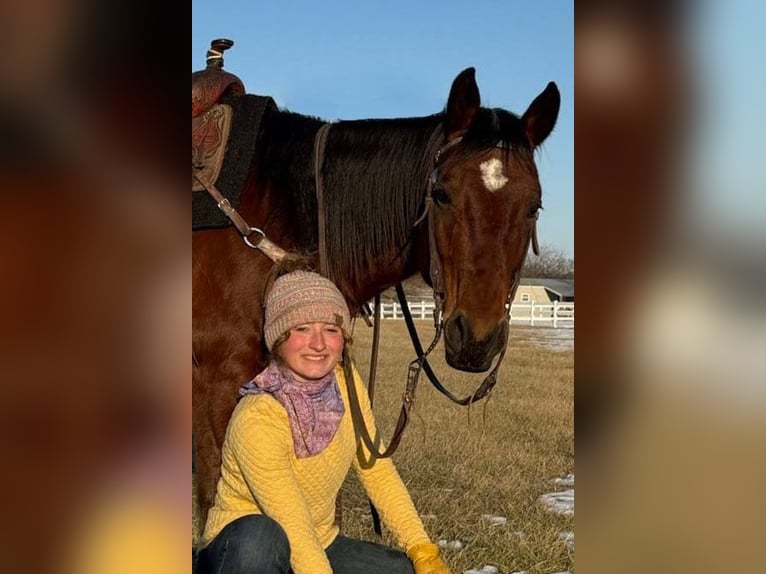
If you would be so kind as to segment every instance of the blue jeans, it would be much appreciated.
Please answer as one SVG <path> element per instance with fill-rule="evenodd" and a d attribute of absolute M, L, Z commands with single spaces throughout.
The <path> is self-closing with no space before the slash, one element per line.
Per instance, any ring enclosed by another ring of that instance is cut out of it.
<path fill-rule="evenodd" d="M 246 515 L 230 523 L 198 554 L 198 574 L 290 574 L 290 547 L 287 537 L 280 525 L 270 518 L 263 515 Z M 403 552 L 383 545 L 342 536 L 338 536 L 325 551 L 335 574 L 414 574 L 411 562 Z"/>

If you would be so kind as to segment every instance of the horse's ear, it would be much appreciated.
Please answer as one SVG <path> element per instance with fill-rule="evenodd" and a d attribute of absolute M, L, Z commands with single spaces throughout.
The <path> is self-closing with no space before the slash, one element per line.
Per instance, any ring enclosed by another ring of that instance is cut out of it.
<path fill-rule="evenodd" d="M 560 94 L 555 82 L 549 82 L 545 90 L 538 95 L 530 105 L 527 110 L 522 116 L 522 120 L 526 134 L 532 148 L 534 149 L 544 141 L 552 131 L 557 120 L 560 106 Z"/>
<path fill-rule="evenodd" d="M 470 127 L 480 106 L 480 96 L 478 87 L 475 80 L 475 68 L 469 67 L 461 72 L 454 80 L 449 95 L 446 111 L 446 132 L 448 140 L 454 137 L 460 132 L 464 132 Z"/>

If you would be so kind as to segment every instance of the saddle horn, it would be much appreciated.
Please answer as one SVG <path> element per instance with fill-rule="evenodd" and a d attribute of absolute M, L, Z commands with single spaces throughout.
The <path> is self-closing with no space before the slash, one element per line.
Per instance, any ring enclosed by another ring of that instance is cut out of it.
<path fill-rule="evenodd" d="M 225 94 L 240 95 L 245 94 L 245 88 L 240 78 L 235 75 L 223 70 L 223 53 L 233 46 L 234 42 L 229 39 L 221 38 L 213 40 L 206 54 L 206 68 L 192 73 L 192 118 L 198 117 L 221 101 Z"/>
<path fill-rule="evenodd" d="M 211 40 L 211 45 L 206 54 L 206 69 L 223 69 L 223 52 L 224 52 L 233 46 L 234 42 L 232 40 L 224 38 Z"/>

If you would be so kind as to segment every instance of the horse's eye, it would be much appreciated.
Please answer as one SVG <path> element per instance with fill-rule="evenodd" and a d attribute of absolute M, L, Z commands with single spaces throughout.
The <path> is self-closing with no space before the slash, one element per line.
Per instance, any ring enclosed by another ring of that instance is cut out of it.
<path fill-rule="evenodd" d="M 433 189 L 431 193 L 434 200 L 437 204 L 444 205 L 451 203 L 450 197 L 448 195 L 442 188 L 437 188 Z"/>

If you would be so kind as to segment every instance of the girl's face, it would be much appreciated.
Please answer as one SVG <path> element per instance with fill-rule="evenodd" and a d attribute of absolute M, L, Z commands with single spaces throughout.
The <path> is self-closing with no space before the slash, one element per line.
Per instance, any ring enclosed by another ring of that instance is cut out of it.
<path fill-rule="evenodd" d="M 308 382 L 320 379 L 332 371 L 336 364 L 340 361 L 344 346 L 344 338 L 341 328 L 333 324 L 327 323 L 315 322 L 301 325 L 290 330 L 287 340 L 279 346 L 278 352 L 284 362 L 299 382 Z"/>

